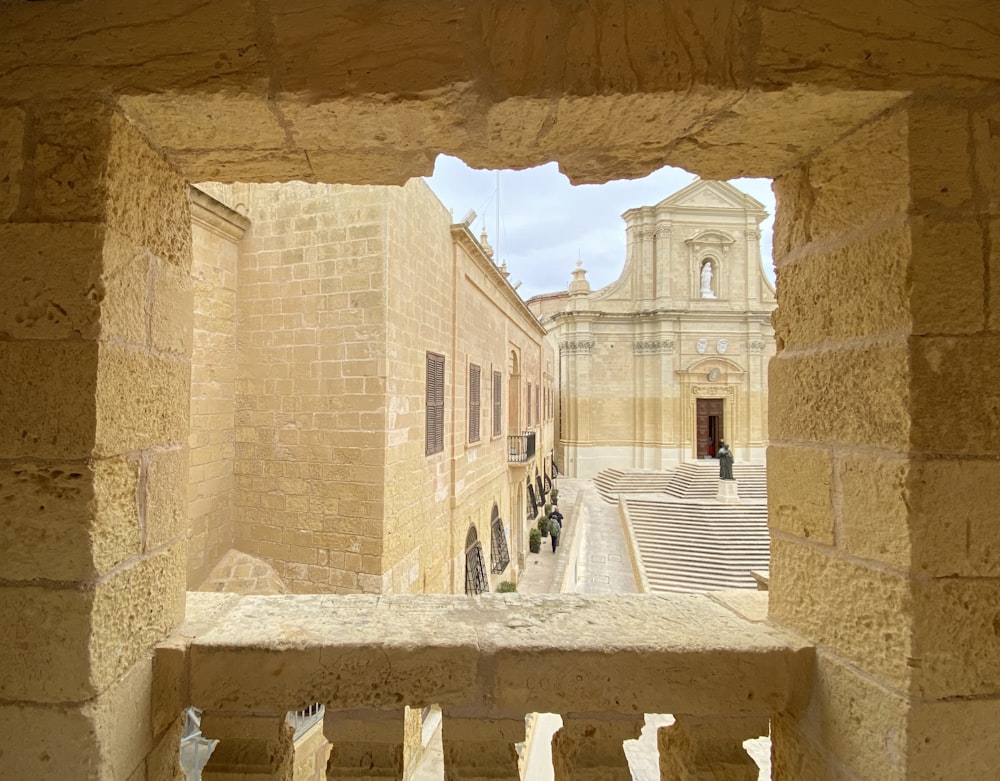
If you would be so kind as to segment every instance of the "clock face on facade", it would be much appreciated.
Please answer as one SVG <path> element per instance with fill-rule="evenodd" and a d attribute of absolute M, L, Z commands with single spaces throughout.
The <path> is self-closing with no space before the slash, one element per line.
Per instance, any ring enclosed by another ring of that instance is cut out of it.
<path fill-rule="evenodd" d="M 719 368 L 712 368 L 708 373 L 708 380 L 711 382 L 716 382 L 719 378 L 721 373 Z"/>

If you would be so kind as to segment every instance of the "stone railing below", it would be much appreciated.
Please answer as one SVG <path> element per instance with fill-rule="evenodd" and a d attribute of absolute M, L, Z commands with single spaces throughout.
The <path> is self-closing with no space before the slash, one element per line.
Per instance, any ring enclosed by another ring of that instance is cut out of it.
<path fill-rule="evenodd" d="M 291 779 L 290 730 L 284 714 L 314 702 L 325 705 L 324 731 L 332 746 L 327 778 L 402 778 L 404 707 L 440 706 L 447 778 L 518 778 L 513 744 L 524 740 L 524 714 L 532 712 L 562 713 L 564 726 L 552 741 L 556 779 L 630 779 L 621 741 L 637 736 L 645 713 L 673 713 L 678 723 L 660 738 L 663 772 L 713 773 L 715 757 L 726 779 L 757 778 L 731 765 L 742 740 L 766 733 L 768 717 L 808 698 L 813 649 L 797 637 L 766 622 L 766 594 L 748 591 L 712 594 L 585 596 L 581 595 L 379 596 L 189 594 L 186 622 L 157 649 L 157 710 L 165 716 L 191 705 L 203 710 L 203 734 L 222 741 L 205 771 L 205 780 L 253 774 L 260 778 Z"/>

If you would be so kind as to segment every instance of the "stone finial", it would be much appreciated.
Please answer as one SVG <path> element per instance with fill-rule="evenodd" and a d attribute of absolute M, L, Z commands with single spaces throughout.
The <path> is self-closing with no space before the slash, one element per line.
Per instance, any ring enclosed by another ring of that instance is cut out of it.
<path fill-rule="evenodd" d="M 573 280 L 569 285 L 568 290 L 571 297 L 584 296 L 588 296 L 591 291 L 590 285 L 586 278 L 586 271 L 583 267 L 582 260 L 578 260 L 576 269 L 572 271 Z"/>
<path fill-rule="evenodd" d="M 486 229 L 484 227 L 480 235 L 480 243 L 484 253 L 488 258 L 492 259 L 494 255 L 494 251 L 492 247 L 489 243 Z"/>

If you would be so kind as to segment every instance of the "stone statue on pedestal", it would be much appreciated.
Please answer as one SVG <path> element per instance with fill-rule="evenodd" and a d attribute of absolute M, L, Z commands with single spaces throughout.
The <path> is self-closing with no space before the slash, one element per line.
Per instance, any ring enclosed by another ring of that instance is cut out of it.
<path fill-rule="evenodd" d="M 733 469 L 733 465 L 734 459 L 733 455 L 725 441 L 721 441 L 717 454 L 720 464 L 720 480 L 734 480 Z"/>

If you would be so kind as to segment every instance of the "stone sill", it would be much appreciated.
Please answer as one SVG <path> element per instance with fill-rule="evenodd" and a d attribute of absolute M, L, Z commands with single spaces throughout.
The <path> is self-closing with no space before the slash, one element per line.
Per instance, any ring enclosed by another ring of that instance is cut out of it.
<path fill-rule="evenodd" d="M 758 714 L 781 711 L 807 697 L 814 649 L 796 635 L 766 622 L 766 593 L 742 591 L 684 595 L 611 595 L 351 596 L 317 595 L 242 596 L 228 594 L 188 593 L 187 620 L 157 648 L 158 685 L 168 711 L 191 705 L 208 710 L 284 713 L 318 701 L 333 709 L 421 707 L 432 704 L 492 717 L 522 717 L 527 712 L 632 714 Z"/>

